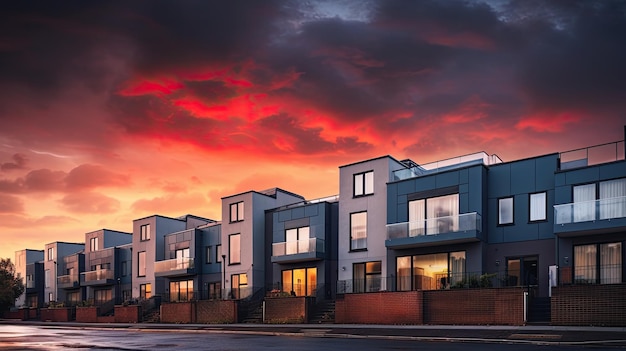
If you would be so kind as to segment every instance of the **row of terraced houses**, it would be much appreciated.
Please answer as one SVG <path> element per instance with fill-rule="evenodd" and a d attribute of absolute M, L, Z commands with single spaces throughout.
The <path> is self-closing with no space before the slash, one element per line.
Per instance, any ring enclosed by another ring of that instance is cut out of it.
<path fill-rule="evenodd" d="M 269 322 L 314 323 L 318 322 L 404 324 L 520 324 L 540 322 L 564 325 L 626 325 L 626 272 L 624 265 L 626 233 L 626 168 L 624 140 L 566 152 L 554 153 L 508 162 L 482 152 L 427 164 L 385 156 L 339 166 L 339 195 L 312 201 L 280 188 L 236 194 L 222 198 L 222 219 L 214 220 L 191 215 L 174 218 L 158 215 L 133 220 L 132 233 L 104 229 L 86 233 L 84 243 L 51 242 L 42 250 L 16 251 L 16 268 L 27 288 L 8 317 L 92 321 L 145 321 L 215 323 Z"/>

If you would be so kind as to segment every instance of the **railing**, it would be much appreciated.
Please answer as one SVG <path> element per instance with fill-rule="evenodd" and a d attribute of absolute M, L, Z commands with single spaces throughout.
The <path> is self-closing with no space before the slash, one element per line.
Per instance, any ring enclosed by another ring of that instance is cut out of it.
<path fill-rule="evenodd" d="M 154 270 L 161 273 L 166 272 L 177 270 L 190 269 L 194 269 L 194 258 L 182 257 L 184 258 L 179 258 L 160 261 L 155 262 Z"/>
<path fill-rule="evenodd" d="M 572 150 L 560 153 L 560 169 L 563 170 L 576 168 L 611 162 L 625 159 L 624 151 L 625 153 L 624 141 L 615 142 L 598 145 Z"/>
<path fill-rule="evenodd" d="M 602 264 L 601 265 L 573 266 L 573 284 L 585 285 L 590 284 L 619 284 L 623 283 L 622 274 L 623 269 L 622 264 Z M 565 274 L 572 273 L 570 269 L 565 271 L 561 271 L 561 274 Z"/>
<path fill-rule="evenodd" d="M 324 253 L 324 240 L 317 238 L 309 238 L 296 241 L 292 241 L 277 243 L 272 244 L 272 256 L 282 256 L 298 254 L 307 253 L 317 252 Z"/>
<path fill-rule="evenodd" d="M 424 221 L 404 222 L 391 224 L 387 224 L 387 240 L 406 238 L 427 235 L 434 235 L 444 233 L 451 233 L 473 231 L 482 231 L 482 222 L 480 214 L 474 212 L 453 216 L 449 216 L 425 219 Z"/>
<path fill-rule="evenodd" d="M 573 223 L 600 220 L 607 220 L 626 217 L 626 197 L 616 197 L 590 201 L 584 201 L 558 205 L 554 206 L 555 223 L 561 225 Z"/>
<path fill-rule="evenodd" d="M 73 274 L 69 275 L 63 275 L 58 277 L 57 280 L 58 285 L 62 287 L 73 286 L 73 285 L 78 283 L 79 279 L 79 278 L 78 274 Z"/>
<path fill-rule="evenodd" d="M 114 271 L 110 269 L 100 269 L 98 270 L 91 271 L 80 273 L 83 277 L 83 282 L 90 282 L 104 280 L 110 280 L 114 279 Z"/>
<path fill-rule="evenodd" d="M 296 203 L 288 204 L 277 208 L 274 210 L 283 210 L 285 209 L 301 207 L 306 205 L 324 202 L 330 202 L 328 203 L 340 201 L 339 200 L 339 195 L 330 195 L 332 196 L 328 196 L 320 198 L 302 201 Z"/>
<path fill-rule="evenodd" d="M 397 170 L 393 172 L 394 180 L 402 180 L 426 175 L 436 173 L 447 170 L 455 169 L 476 164 L 491 165 L 504 162 L 496 155 L 489 155 L 484 152 L 477 153 L 461 156 L 433 162 L 406 169 Z"/>
<path fill-rule="evenodd" d="M 266 297 L 297 297 L 308 296 L 313 297 L 320 296 L 324 296 L 325 284 L 319 284 L 319 286 L 316 282 L 312 284 L 285 284 L 279 283 L 271 284 L 266 286 Z"/>

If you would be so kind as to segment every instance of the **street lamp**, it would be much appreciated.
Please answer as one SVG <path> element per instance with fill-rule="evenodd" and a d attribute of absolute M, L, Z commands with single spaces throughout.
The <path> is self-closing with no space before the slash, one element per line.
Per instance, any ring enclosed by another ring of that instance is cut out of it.
<path fill-rule="evenodd" d="M 222 259 L 222 264 L 223 276 L 223 280 L 222 291 L 224 291 L 223 297 L 225 300 L 226 294 L 226 278 L 225 265 L 225 261 L 226 255 L 224 254 L 221 255 Z"/>

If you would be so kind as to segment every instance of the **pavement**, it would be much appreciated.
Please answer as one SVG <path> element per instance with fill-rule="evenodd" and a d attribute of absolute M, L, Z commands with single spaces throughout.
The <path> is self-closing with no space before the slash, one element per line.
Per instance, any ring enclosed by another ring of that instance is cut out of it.
<path fill-rule="evenodd" d="M 49 326 L 66 328 L 99 329 L 111 328 L 150 332 L 155 331 L 235 334 L 280 335 L 311 337 L 362 338 L 433 341 L 520 344 L 554 345 L 607 346 L 626 349 L 626 327 L 577 327 L 542 325 L 509 326 L 477 325 L 472 326 L 444 325 L 379 325 L 347 324 L 285 324 L 281 325 L 267 324 L 186 324 L 140 323 L 133 324 L 117 323 L 88 323 L 23 321 L 3 319 L 0 324 Z"/>

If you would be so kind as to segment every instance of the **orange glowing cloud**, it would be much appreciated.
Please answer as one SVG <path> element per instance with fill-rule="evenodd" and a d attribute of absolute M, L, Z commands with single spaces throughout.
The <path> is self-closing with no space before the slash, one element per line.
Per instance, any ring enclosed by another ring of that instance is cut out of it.
<path fill-rule="evenodd" d="M 514 126 L 519 130 L 530 129 L 539 132 L 557 133 L 563 131 L 566 125 L 575 123 L 580 121 L 582 118 L 573 112 L 556 112 L 552 113 L 548 112 L 536 114 L 530 116 L 524 117 Z"/>

